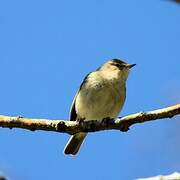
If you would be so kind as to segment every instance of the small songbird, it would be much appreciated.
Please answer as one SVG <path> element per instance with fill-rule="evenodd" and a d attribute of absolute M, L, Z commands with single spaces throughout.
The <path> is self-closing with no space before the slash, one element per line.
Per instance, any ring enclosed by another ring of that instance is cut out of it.
<path fill-rule="evenodd" d="M 113 59 L 108 61 L 95 71 L 88 74 L 84 79 L 78 91 L 75 96 L 71 107 L 70 116 L 70 121 L 77 121 L 84 120 L 82 121 L 91 120 L 97 120 L 101 121 L 106 118 L 116 118 L 121 110 L 125 101 L 126 95 L 126 82 L 129 72 L 132 67 L 137 64 L 129 64 L 121 60 L 117 59 Z M 81 132 L 71 136 L 63 152 L 66 154 L 76 155 L 87 134 L 86 132 Z"/>

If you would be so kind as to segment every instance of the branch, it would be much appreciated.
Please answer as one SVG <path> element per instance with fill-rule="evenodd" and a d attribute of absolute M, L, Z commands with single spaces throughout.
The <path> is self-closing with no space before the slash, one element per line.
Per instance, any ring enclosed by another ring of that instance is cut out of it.
<path fill-rule="evenodd" d="M 42 119 L 33 119 L 20 117 L 0 116 L 0 127 L 13 129 L 11 128 L 20 128 L 27 129 L 33 131 L 38 130 L 51 131 L 64 133 L 73 134 L 80 132 L 92 132 L 104 130 L 113 130 L 128 131 L 130 126 L 134 125 L 134 124 L 166 118 L 171 118 L 176 115 L 180 115 L 180 104 L 179 104 L 165 108 L 147 112 L 141 112 L 114 119 L 107 119 L 109 118 L 104 119 L 100 122 L 96 120 L 82 121 L 77 122 L 77 121 L 54 120 Z"/>
<path fill-rule="evenodd" d="M 176 172 L 173 173 L 169 175 L 164 176 L 162 175 L 156 176 L 154 177 L 144 178 L 136 179 L 139 180 L 180 180 L 180 173 Z"/>

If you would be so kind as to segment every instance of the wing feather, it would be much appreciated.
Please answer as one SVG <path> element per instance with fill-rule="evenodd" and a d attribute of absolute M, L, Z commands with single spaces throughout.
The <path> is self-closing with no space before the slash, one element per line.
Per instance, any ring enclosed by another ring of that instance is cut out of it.
<path fill-rule="evenodd" d="M 77 117 L 77 115 L 75 107 L 76 100 L 77 96 L 79 93 L 79 92 L 83 86 L 83 85 L 87 83 L 88 77 L 90 73 L 86 75 L 81 84 L 79 89 L 76 94 L 73 100 L 70 110 L 70 121 L 76 121 Z"/>

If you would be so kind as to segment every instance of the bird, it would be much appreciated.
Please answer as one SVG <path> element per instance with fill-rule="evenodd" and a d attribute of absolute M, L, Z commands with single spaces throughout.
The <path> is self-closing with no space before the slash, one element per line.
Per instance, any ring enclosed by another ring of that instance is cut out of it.
<path fill-rule="evenodd" d="M 72 103 L 70 111 L 70 121 L 85 121 L 92 120 L 101 121 L 106 118 L 116 118 L 121 110 L 124 104 L 126 97 L 126 82 L 130 69 L 137 64 L 129 64 L 119 59 L 112 59 L 107 61 L 96 70 L 91 72 L 86 75 L 77 92 Z M 87 134 L 86 132 L 80 132 L 71 136 L 64 149 L 64 155 L 76 155 L 78 152 Z"/>

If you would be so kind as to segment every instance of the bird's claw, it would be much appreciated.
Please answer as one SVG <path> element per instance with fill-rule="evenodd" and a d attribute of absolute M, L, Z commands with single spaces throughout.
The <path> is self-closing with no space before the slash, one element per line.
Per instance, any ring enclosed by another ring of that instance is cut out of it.
<path fill-rule="evenodd" d="M 120 129 L 120 131 L 125 132 L 126 132 L 130 129 L 128 124 L 121 124 Z"/>
<path fill-rule="evenodd" d="M 109 117 L 104 118 L 102 120 L 102 124 L 105 124 L 107 127 L 110 122 L 111 118 Z"/>

